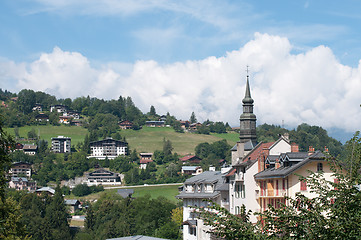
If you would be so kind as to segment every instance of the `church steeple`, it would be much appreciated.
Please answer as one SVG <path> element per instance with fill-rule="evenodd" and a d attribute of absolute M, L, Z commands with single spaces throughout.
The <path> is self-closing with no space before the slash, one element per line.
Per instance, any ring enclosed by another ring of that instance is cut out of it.
<path fill-rule="evenodd" d="M 256 116 L 253 112 L 253 104 L 254 100 L 251 97 L 249 82 L 248 69 L 247 70 L 247 78 L 245 96 L 243 100 L 242 99 L 243 105 L 243 112 L 241 116 L 240 117 L 240 142 L 247 143 L 245 142 L 251 141 L 254 146 L 255 146 L 257 140 L 256 131 Z"/>

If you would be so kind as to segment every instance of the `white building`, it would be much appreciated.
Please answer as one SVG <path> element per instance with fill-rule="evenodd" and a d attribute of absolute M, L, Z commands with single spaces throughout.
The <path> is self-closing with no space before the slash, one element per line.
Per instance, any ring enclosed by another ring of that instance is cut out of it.
<path fill-rule="evenodd" d="M 197 214 L 193 212 L 194 207 L 207 207 L 208 203 L 203 201 L 203 199 L 208 199 L 218 204 L 227 208 L 227 204 L 229 203 L 228 196 L 228 184 L 224 182 L 226 178 L 223 178 L 225 174 L 220 171 L 207 171 L 186 180 L 183 185 L 183 189 L 177 197 L 178 198 L 183 200 L 183 240 L 196 240 L 211 239 L 211 234 L 206 232 L 210 228 L 204 225 L 202 220 L 197 218 Z"/>
<path fill-rule="evenodd" d="M 9 171 L 9 175 L 10 175 L 13 177 L 22 177 L 31 178 L 31 164 L 23 162 L 14 162 L 16 163 L 12 163 L 12 165 Z"/>
<path fill-rule="evenodd" d="M 87 182 L 86 182 L 88 186 L 97 185 L 117 185 L 121 184 L 121 182 L 119 174 L 103 169 L 99 169 L 95 171 L 87 174 L 86 175 Z"/>
<path fill-rule="evenodd" d="M 113 159 L 121 155 L 126 155 L 127 153 L 127 147 L 128 143 L 123 141 L 117 140 L 115 140 L 111 138 L 106 138 L 106 139 L 98 141 L 91 142 L 90 145 L 91 155 L 87 157 L 90 158 L 95 158 L 103 160 L 107 158 L 109 159 Z"/>
<path fill-rule="evenodd" d="M 51 139 L 52 141 L 52 148 L 51 148 L 53 152 L 58 153 L 70 153 L 71 151 L 71 138 L 69 137 L 59 136 Z"/>

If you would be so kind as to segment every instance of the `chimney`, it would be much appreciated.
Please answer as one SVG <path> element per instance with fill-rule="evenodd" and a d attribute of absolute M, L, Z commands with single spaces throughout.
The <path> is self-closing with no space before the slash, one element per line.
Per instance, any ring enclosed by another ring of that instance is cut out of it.
<path fill-rule="evenodd" d="M 293 142 L 291 145 L 291 152 L 299 152 L 299 146 L 297 144 Z"/>
<path fill-rule="evenodd" d="M 314 148 L 311 146 L 309 146 L 308 156 L 309 155 L 310 155 L 314 153 Z"/>
<path fill-rule="evenodd" d="M 278 169 L 280 166 L 279 159 L 277 158 L 275 162 L 275 169 Z"/>
<path fill-rule="evenodd" d="M 328 146 L 323 147 L 325 148 L 324 151 L 327 152 L 329 151 L 327 147 Z"/>

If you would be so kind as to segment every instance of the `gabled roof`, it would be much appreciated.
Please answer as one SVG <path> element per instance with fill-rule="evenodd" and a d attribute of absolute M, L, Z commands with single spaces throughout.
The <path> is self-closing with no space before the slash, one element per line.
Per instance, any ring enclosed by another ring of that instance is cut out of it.
<path fill-rule="evenodd" d="M 24 162 L 14 162 L 13 164 L 12 162 L 12 167 L 14 167 L 20 165 L 26 165 L 30 168 L 32 164 Z"/>
<path fill-rule="evenodd" d="M 140 164 L 146 164 L 154 161 L 151 159 L 141 159 L 140 162 Z"/>
<path fill-rule="evenodd" d="M 185 171 L 195 171 L 199 168 L 201 167 L 199 166 L 182 166 L 182 170 Z"/>
<path fill-rule="evenodd" d="M 78 204 L 80 204 L 80 202 L 78 200 L 74 199 L 68 199 L 64 200 L 65 205 L 69 205 L 74 206 Z"/>
<path fill-rule="evenodd" d="M 316 151 L 316 152 L 309 156 L 308 156 L 296 164 L 289 166 L 286 167 L 282 166 L 276 169 L 277 168 L 273 168 L 265 169 L 265 170 L 254 175 L 255 179 L 259 179 L 278 178 L 282 178 L 286 177 L 294 172 L 298 169 L 306 164 L 311 161 L 316 161 L 316 160 L 320 161 L 325 159 L 325 155 L 319 151 Z"/>
<path fill-rule="evenodd" d="M 24 144 L 23 149 L 24 150 L 37 150 L 37 145 L 31 144 Z"/>
<path fill-rule="evenodd" d="M 260 155 L 260 154 L 264 148 L 268 148 L 273 145 L 274 142 L 266 143 L 261 142 L 255 147 L 244 157 L 242 162 L 238 164 L 234 165 L 237 166 L 245 165 L 243 163 L 250 161 L 253 163 L 257 160 Z"/>
<path fill-rule="evenodd" d="M 37 189 L 36 192 L 48 192 L 52 194 L 55 194 L 55 190 L 53 188 L 49 187 L 42 187 L 44 188 Z"/>
<path fill-rule="evenodd" d="M 28 182 L 28 179 L 24 177 L 11 177 L 11 181 L 13 182 L 17 182 L 21 181 L 24 182 Z"/>
<path fill-rule="evenodd" d="M 193 159 L 197 159 L 202 160 L 200 158 L 195 155 L 188 155 L 186 156 L 185 156 L 181 158 L 178 159 L 181 161 L 187 161 Z"/>

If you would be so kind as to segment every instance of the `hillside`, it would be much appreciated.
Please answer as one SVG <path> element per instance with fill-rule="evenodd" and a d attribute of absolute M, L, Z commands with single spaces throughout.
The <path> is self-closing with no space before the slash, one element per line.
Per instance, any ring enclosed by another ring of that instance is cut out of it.
<path fill-rule="evenodd" d="M 158 128 L 144 127 L 140 130 L 123 130 L 119 131 L 120 135 L 125 138 L 129 144 L 130 149 L 135 149 L 139 152 L 154 152 L 154 150 L 162 150 L 163 146 L 163 139 L 169 139 L 172 143 L 174 150 L 172 151 L 182 155 L 190 153 L 194 153 L 194 148 L 200 143 L 207 142 L 212 143 L 225 138 L 230 145 L 236 144 L 234 140 L 238 138 L 238 133 L 220 134 L 208 135 L 188 133 L 177 133 L 171 128 Z M 26 138 L 28 132 L 34 127 L 36 133 L 43 139 L 47 140 L 50 147 L 51 138 L 61 135 L 72 138 L 72 144 L 73 146 L 83 141 L 85 136 L 89 132 L 85 128 L 74 126 L 56 126 L 47 125 L 43 126 L 27 126 L 19 128 L 19 135 Z M 6 128 L 5 131 L 13 135 L 14 135 L 14 128 Z"/>

